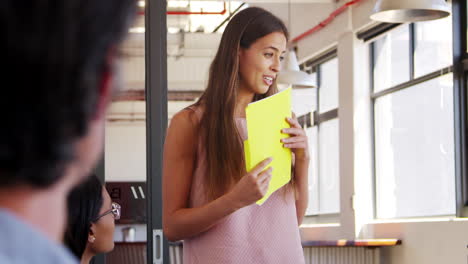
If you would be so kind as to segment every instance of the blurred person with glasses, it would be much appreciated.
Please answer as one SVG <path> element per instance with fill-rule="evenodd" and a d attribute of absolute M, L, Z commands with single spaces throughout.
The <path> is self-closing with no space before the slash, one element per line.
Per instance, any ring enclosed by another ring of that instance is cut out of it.
<path fill-rule="evenodd" d="M 97 254 L 110 252 L 114 247 L 114 238 L 115 220 L 120 219 L 121 211 L 120 205 L 112 201 L 107 191 L 96 176 L 92 175 L 91 177 L 73 190 L 68 197 L 68 224 L 64 239 L 65 244 L 72 252 L 75 256 L 81 260 L 81 264 L 86 264 L 90 263 L 91 259 Z"/>

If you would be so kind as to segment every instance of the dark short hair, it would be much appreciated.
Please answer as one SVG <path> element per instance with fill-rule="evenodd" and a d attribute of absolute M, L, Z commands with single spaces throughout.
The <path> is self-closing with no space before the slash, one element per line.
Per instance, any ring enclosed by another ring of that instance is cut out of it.
<path fill-rule="evenodd" d="M 0 187 L 16 184 L 27 184 L 34 187 L 43 188 L 52 185 L 62 177 L 65 167 L 74 157 L 74 143 L 88 132 L 88 124 L 96 115 L 103 73 L 110 71 L 111 66 L 108 61 L 111 50 L 121 42 L 136 11 L 136 0 L 37 0 L 33 1 L 1 0 L 0 5 L 0 30 L 1 34 L 0 49 L 4 54 L 1 61 L 3 65 L 0 110 L 3 114 L 0 132 Z"/>
<path fill-rule="evenodd" d="M 92 220 L 97 218 L 103 203 L 102 190 L 103 192 L 103 185 L 94 174 L 82 183 L 73 189 L 69 194 L 67 202 L 68 217 L 67 221 L 68 221 L 64 239 L 65 244 L 73 253 L 80 260 L 86 247 L 87 242 Z"/>

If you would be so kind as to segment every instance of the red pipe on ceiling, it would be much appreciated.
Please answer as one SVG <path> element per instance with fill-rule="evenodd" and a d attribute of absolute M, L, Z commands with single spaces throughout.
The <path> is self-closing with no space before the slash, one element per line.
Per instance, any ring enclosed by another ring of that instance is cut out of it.
<path fill-rule="evenodd" d="M 342 13 L 349 7 L 362 1 L 363 0 L 355 0 L 348 2 L 337 9 L 330 14 L 329 17 L 324 20 L 314 27 L 307 31 L 294 38 L 291 43 L 295 43 L 307 36 L 312 34 L 318 31 L 323 28 L 331 22 L 337 16 Z"/>

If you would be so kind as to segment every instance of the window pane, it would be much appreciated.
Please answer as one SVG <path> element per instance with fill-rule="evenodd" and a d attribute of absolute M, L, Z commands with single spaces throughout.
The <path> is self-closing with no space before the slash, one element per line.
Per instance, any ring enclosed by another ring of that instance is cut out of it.
<path fill-rule="evenodd" d="M 300 116 L 314 111 L 316 110 L 317 101 L 316 99 L 317 89 L 315 88 L 309 88 L 305 89 L 293 89 L 292 92 L 292 109 L 296 116 Z"/>
<path fill-rule="evenodd" d="M 448 66 L 452 65 L 452 29 L 451 16 L 446 18 L 432 21 L 421 22 L 415 23 L 415 45 L 415 76 L 416 78 Z"/>
<path fill-rule="evenodd" d="M 338 119 L 333 119 L 329 121 L 321 123 L 319 129 L 319 147 L 318 151 L 319 155 L 319 208 L 320 214 L 338 213 L 340 211 L 339 192 L 339 156 Z"/>
<path fill-rule="evenodd" d="M 315 215 L 319 214 L 319 200 L 318 172 L 318 139 L 317 126 L 306 129 L 306 133 L 308 138 L 309 148 L 311 158 L 309 166 L 308 176 L 309 182 L 308 190 L 309 192 L 309 196 L 308 207 L 306 211 L 306 215 Z"/>
<path fill-rule="evenodd" d="M 319 100 L 319 104 L 320 108 L 319 109 L 320 113 L 323 113 L 338 107 L 338 59 L 334 58 L 320 65 L 320 75 Z"/>
<path fill-rule="evenodd" d="M 443 76 L 417 85 L 413 87 L 378 98 L 375 105 L 375 128 L 377 207 L 377 218 L 413 217 L 439 215 L 450 215 L 455 213 L 454 150 L 452 74 Z"/>
<path fill-rule="evenodd" d="M 410 54 L 409 29 L 408 25 L 404 25 L 393 30 L 381 38 L 374 42 L 374 63 L 375 63 L 373 71 L 374 79 L 374 93 L 407 81 L 410 79 Z"/>
<path fill-rule="evenodd" d="M 314 215 L 318 214 L 318 167 L 317 142 L 318 138 L 317 131 L 317 125 L 306 129 L 306 133 L 308 137 L 309 147 L 311 158 L 308 175 L 309 179 L 309 185 L 308 189 L 309 193 L 309 198 L 308 207 L 306 211 L 306 215 Z M 293 111 L 297 117 L 317 110 L 317 88 L 311 88 L 307 89 L 292 89 L 292 105 Z M 316 78 L 316 72 L 309 74 L 314 78 Z"/>

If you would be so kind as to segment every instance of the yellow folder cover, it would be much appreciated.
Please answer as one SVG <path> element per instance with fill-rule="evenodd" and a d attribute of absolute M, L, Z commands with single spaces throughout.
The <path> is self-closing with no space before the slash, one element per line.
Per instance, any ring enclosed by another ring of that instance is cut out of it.
<path fill-rule="evenodd" d="M 273 161 L 269 165 L 273 167 L 272 176 L 268 190 L 265 196 L 256 203 L 261 205 L 268 199 L 270 195 L 290 181 L 291 177 L 291 167 L 292 157 L 291 150 L 283 147 L 283 143 L 279 140 L 289 136 L 281 132 L 281 129 L 290 127 L 289 123 L 286 121 L 286 117 L 291 117 L 291 87 L 269 97 L 249 104 L 246 109 L 246 115 L 248 139 L 244 143 L 244 150 L 247 172 L 253 168 L 260 162 L 269 157 L 273 157 Z"/>

